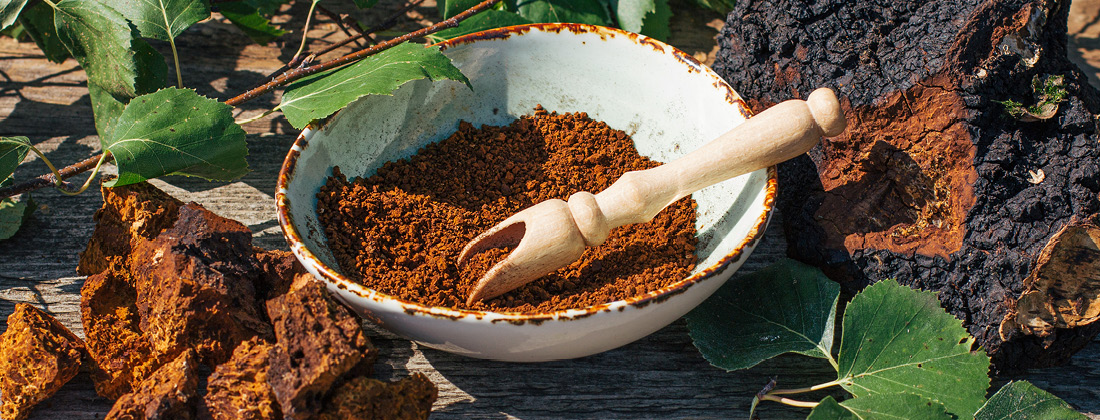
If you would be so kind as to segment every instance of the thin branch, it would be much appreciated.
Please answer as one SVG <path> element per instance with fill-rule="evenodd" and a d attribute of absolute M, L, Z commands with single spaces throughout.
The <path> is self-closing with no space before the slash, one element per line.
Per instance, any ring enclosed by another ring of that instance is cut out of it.
<path fill-rule="evenodd" d="M 502 0 L 485 0 L 477 5 L 449 19 L 437 23 L 429 27 L 405 34 L 399 37 L 387 40 L 368 48 L 351 53 L 336 59 L 313 66 L 288 70 L 272 80 L 258 87 L 225 101 L 227 105 L 235 106 L 248 101 L 294 81 L 313 74 L 343 66 L 397 45 L 411 39 L 425 36 L 446 29 L 455 27 L 463 20 L 475 14 L 488 9 Z"/>
<path fill-rule="evenodd" d="M 369 39 L 373 45 L 377 43 L 369 36 L 376 32 L 390 28 L 395 25 L 404 14 L 423 3 L 426 0 L 414 0 L 387 18 L 380 24 L 351 37 L 335 43 L 315 53 L 309 55 L 317 57 L 327 54 L 352 42 L 362 39 Z M 269 74 L 267 79 L 273 79 L 290 69 L 298 67 L 302 64 L 304 57 L 297 57 L 275 71 Z"/>
<path fill-rule="evenodd" d="M 318 4 L 317 10 L 320 14 L 324 15 L 336 23 L 336 24 L 348 38 L 356 36 L 349 29 L 347 20 L 336 13 Z M 356 32 L 361 34 L 362 32 L 358 27 L 353 25 L 352 27 Z M 357 41 L 358 48 L 366 47 L 362 43 Z"/>
<path fill-rule="evenodd" d="M 294 59 L 296 59 L 300 56 L 303 51 L 307 41 L 308 37 L 308 32 L 310 28 L 310 25 L 314 10 L 319 0 L 313 0 L 307 15 L 305 24 L 303 28 L 302 39 L 299 47 L 297 51 L 294 55 Z"/>
<path fill-rule="evenodd" d="M 43 188 L 54 186 L 58 183 L 52 172 L 8 187 L 0 188 L 0 198 L 6 198 Z M 63 179 L 67 179 L 71 177 L 95 168 L 101 160 L 105 163 L 112 160 L 111 156 L 104 157 L 102 154 L 93 156 L 75 164 L 63 168 L 58 171 Z"/>
<path fill-rule="evenodd" d="M 448 19 L 427 27 L 377 44 L 365 49 L 359 50 L 336 59 L 313 66 L 301 68 L 292 68 L 283 72 L 268 82 L 225 101 L 229 106 L 236 106 L 256 98 L 273 90 L 309 75 L 339 67 L 354 62 L 412 39 L 426 36 L 442 30 L 455 27 L 462 21 L 499 3 L 502 0 L 484 0 L 484 1 Z M 9 197 L 58 184 L 52 172 L 24 182 L 0 189 L 0 199 Z M 65 179 L 95 168 L 97 164 L 108 163 L 114 159 L 111 155 L 104 156 L 100 154 L 59 170 L 61 177 Z M 419 0 L 407 6 L 411 9 L 423 0 Z M 43 0 L 49 4 L 50 0 Z"/>

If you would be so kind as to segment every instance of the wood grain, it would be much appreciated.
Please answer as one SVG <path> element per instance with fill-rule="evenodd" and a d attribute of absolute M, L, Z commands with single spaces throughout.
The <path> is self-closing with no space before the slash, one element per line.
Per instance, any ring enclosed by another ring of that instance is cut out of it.
<path fill-rule="evenodd" d="M 411 372 L 424 372 L 441 390 L 432 417 L 488 419 L 603 418 L 745 418 L 752 397 L 773 376 L 784 387 L 806 386 L 834 379 L 829 365 L 801 356 L 781 357 L 749 370 L 729 373 L 710 366 L 694 348 L 681 320 L 648 337 L 616 350 L 576 360 L 531 364 L 515 364 L 471 359 L 420 347 L 368 324 L 370 335 L 383 354 L 376 368 L 382 378 L 396 378 Z M 68 197 L 54 191 L 40 191 L 33 197 L 43 207 L 13 239 L 0 242 L 0 317 L 6 318 L 18 302 L 28 302 L 53 314 L 80 336 L 79 291 L 84 279 L 75 274 L 78 255 L 88 241 L 94 226 L 92 216 L 102 203 L 98 192 Z M 99 150 L 83 75 L 71 60 L 59 65 L 47 62 L 32 44 L 0 39 L 0 135 L 25 135 L 51 159 L 64 165 L 84 158 Z M 242 221 L 254 232 L 255 245 L 267 248 L 286 248 L 274 216 L 274 183 L 279 166 L 295 135 L 283 118 L 270 117 L 248 124 L 249 162 L 254 171 L 234 183 L 215 183 L 173 176 L 153 183 L 184 201 L 195 201 L 224 216 Z M 260 82 L 293 53 L 294 41 L 282 49 L 251 46 L 234 29 L 219 22 L 206 22 L 186 31 L 179 41 L 184 68 L 184 83 L 203 94 L 223 100 Z M 997 380 L 1028 379 L 1100 420 L 1100 345 L 1094 342 L 1065 366 Z M 83 374 L 34 411 L 32 420 L 101 419 L 109 409 L 112 402 L 96 396 L 89 379 Z M 741 272 L 752 272 L 784 256 L 785 248 L 779 227 L 773 223 L 760 247 L 747 261 Z M 765 403 L 759 412 L 763 419 L 803 419 L 808 412 Z M 240 108 L 246 118 L 274 105 L 278 96 L 267 96 Z M 44 174 L 45 165 L 33 160 L 18 168 L 17 177 L 22 178 Z M 324 43 L 340 31 L 323 20 L 312 33 Z M 427 3 L 412 13 L 432 13 Z M 284 39 L 297 40 L 294 32 Z"/>

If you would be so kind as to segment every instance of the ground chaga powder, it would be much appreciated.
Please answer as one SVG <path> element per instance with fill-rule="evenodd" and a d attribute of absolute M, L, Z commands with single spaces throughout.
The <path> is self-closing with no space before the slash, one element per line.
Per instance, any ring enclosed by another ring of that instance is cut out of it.
<path fill-rule="evenodd" d="M 476 128 L 463 121 L 455 134 L 440 142 L 428 145 L 406 160 L 386 163 L 375 175 L 350 181 L 337 168 L 318 194 L 318 214 L 336 261 L 348 277 L 381 292 L 426 305 L 499 312 L 530 312 L 578 308 L 619 300 L 659 289 L 685 278 L 695 266 L 694 202 L 688 197 L 669 206 L 648 223 L 616 228 L 604 244 L 587 249 L 580 261 L 496 298 L 470 306 L 464 303 L 474 283 L 496 262 L 504 258 L 509 250 L 494 250 L 482 253 L 460 270 L 456 264 L 458 254 L 468 241 L 516 212 L 547 199 L 565 199 L 577 190 L 597 193 L 607 188 L 625 172 L 650 168 L 660 164 L 639 155 L 628 135 L 589 118 L 585 113 L 551 114 L 539 107 L 532 116 L 521 117 L 508 126 Z"/>

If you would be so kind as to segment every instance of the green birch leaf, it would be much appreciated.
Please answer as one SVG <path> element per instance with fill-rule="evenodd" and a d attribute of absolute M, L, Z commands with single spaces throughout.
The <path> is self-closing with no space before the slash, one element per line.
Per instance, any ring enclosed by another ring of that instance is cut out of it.
<path fill-rule="evenodd" d="M 531 23 L 531 21 L 514 13 L 496 10 L 486 10 L 471 17 L 459 23 L 457 27 L 447 29 L 427 36 L 427 38 L 433 42 L 438 42 L 468 34 L 490 29 Z"/>
<path fill-rule="evenodd" d="M 0 137 L 0 180 L 8 180 L 14 172 L 17 166 L 22 163 L 30 149 L 30 143 L 28 137 L 19 136 L 14 137 Z"/>
<path fill-rule="evenodd" d="M 109 187 L 130 184 L 165 175 L 179 175 L 196 176 L 214 180 L 232 180 L 247 173 L 245 133 L 235 122 L 231 114 L 231 107 L 215 100 L 203 97 L 188 89 L 166 88 L 155 93 L 135 98 L 126 106 L 106 138 L 102 138 L 103 148 L 111 152 L 118 167 L 119 177 L 105 184 Z"/>
<path fill-rule="evenodd" d="M 838 380 L 843 388 L 858 398 L 875 394 L 912 393 L 943 404 L 948 412 L 962 418 L 971 418 L 984 401 L 990 382 L 988 375 L 990 360 L 982 350 L 970 351 L 975 342 L 958 320 L 944 311 L 934 293 L 910 289 L 892 280 L 884 280 L 868 287 L 854 297 L 845 310 L 839 354 Z"/>
<path fill-rule="evenodd" d="M 614 26 L 606 6 L 598 0 L 517 0 L 516 8 L 520 15 L 534 22 L 545 23 L 549 22 L 580 23 L 607 26 Z"/>
<path fill-rule="evenodd" d="M 1004 386 L 995 394 L 985 404 L 975 415 L 975 420 L 1087 420 L 1087 416 L 1076 411 L 1064 401 L 1026 381 L 1014 381 Z"/>
<path fill-rule="evenodd" d="M 438 11 L 442 19 L 448 19 L 480 3 L 480 0 L 438 0 L 437 5 Z"/>
<path fill-rule="evenodd" d="M 139 69 L 139 75 L 135 89 L 139 95 L 154 92 L 165 86 L 165 79 L 167 68 L 163 56 L 143 40 L 133 40 L 136 49 L 134 57 Z M 132 97 L 128 96 L 116 96 L 89 80 L 88 87 L 97 132 L 101 138 L 106 138 L 111 127 Z"/>
<path fill-rule="evenodd" d="M 121 0 L 112 2 L 113 7 L 133 23 L 142 37 L 168 41 L 176 37 L 190 26 L 210 16 L 210 12 L 204 0 Z"/>
<path fill-rule="evenodd" d="M 0 30 L 6 29 L 14 23 L 29 0 L 0 0 Z"/>
<path fill-rule="evenodd" d="M 807 417 L 807 420 L 859 420 L 849 409 L 842 407 L 832 396 L 827 396 L 818 403 Z"/>
<path fill-rule="evenodd" d="M 13 198 L 7 198 L 0 200 L 0 240 L 8 239 L 15 235 L 28 218 L 32 215 L 36 208 L 35 202 L 31 199 L 29 194 L 23 194 L 24 199 L 17 200 Z M 13 178 L 9 177 L 0 182 L 0 187 L 6 187 L 13 183 Z"/>
<path fill-rule="evenodd" d="M 946 408 L 941 404 L 930 399 L 909 393 L 897 393 L 893 394 L 874 394 L 845 400 L 839 404 L 854 414 L 856 418 L 863 420 L 954 420 L 954 417 L 947 413 Z"/>
<path fill-rule="evenodd" d="M 620 28 L 632 32 L 640 33 L 643 25 L 643 22 L 647 14 L 656 14 L 656 0 L 611 0 L 611 7 L 615 14 L 618 20 Z"/>
<path fill-rule="evenodd" d="M 104 89 L 93 83 L 88 82 L 88 88 L 97 132 L 101 138 L 106 138 L 108 135 L 112 126 L 124 109 L 126 104 L 112 95 Z"/>
<path fill-rule="evenodd" d="M 815 268 L 789 259 L 785 259 L 759 271 L 731 280 L 706 301 L 685 316 L 690 334 L 696 347 L 712 365 L 728 370 L 746 369 L 768 359 L 787 352 L 794 352 L 813 357 L 830 359 L 835 327 L 834 322 L 840 287 Z"/>
<path fill-rule="evenodd" d="M 19 19 L 25 30 L 31 37 L 49 61 L 60 63 L 71 56 L 68 51 L 57 35 L 54 23 L 54 11 L 50 6 L 44 3 L 39 3 L 24 10 Z"/>
<path fill-rule="evenodd" d="M 11 198 L 0 200 L 0 240 L 8 239 L 15 235 L 26 220 L 32 215 L 35 208 L 32 200 L 20 201 L 16 201 Z"/>
<path fill-rule="evenodd" d="M 670 35 L 670 29 L 669 24 L 672 14 L 671 8 L 667 0 L 654 0 L 655 6 L 655 11 L 651 13 L 647 13 L 644 18 L 642 27 L 638 33 L 661 40 L 667 40 Z"/>
<path fill-rule="evenodd" d="M 152 93 L 166 86 L 166 80 L 168 68 L 165 57 L 144 40 L 138 39 L 133 39 L 132 43 L 133 59 L 137 69 L 137 76 L 134 82 L 134 88 L 136 95 L 132 96 L 126 96 L 127 99 L 137 96 Z"/>
<path fill-rule="evenodd" d="M 327 117 L 359 98 L 368 95 L 387 95 L 409 81 L 427 78 L 433 81 L 448 79 L 459 81 L 469 86 L 469 81 L 437 47 L 425 47 L 419 44 L 404 43 L 344 67 L 312 75 L 294 82 L 287 87 L 279 107 L 293 126 L 302 129 L 312 120 Z"/>
<path fill-rule="evenodd" d="M 155 51 L 144 42 L 135 38 L 135 31 L 121 13 L 97 1 L 63 0 L 55 6 L 54 22 L 57 34 L 72 56 L 78 60 L 86 72 L 90 83 L 95 83 L 115 96 L 134 97 L 140 94 L 140 85 L 152 83 L 140 80 L 147 79 L 157 69 L 144 69 L 139 66 L 140 56 L 146 56 Z"/>
<path fill-rule="evenodd" d="M 378 0 L 354 0 L 354 2 L 358 8 L 363 9 L 371 8 L 372 7 L 376 4 Z"/>
<path fill-rule="evenodd" d="M 250 5 L 245 2 L 228 2 L 218 4 L 218 10 L 223 16 L 240 29 L 251 39 L 258 44 L 264 45 L 278 38 L 287 32 L 270 25 L 270 21 L 266 18 L 262 16 L 256 6 Z"/>
<path fill-rule="evenodd" d="M 820 401 L 807 418 L 809 420 L 956 420 L 946 410 L 943 405 L 930 399 L 907 393 L 897 394 L 875 394 L 863 397 L 853 398 L 837 403 L 833 397 L 827 397 Z"/>

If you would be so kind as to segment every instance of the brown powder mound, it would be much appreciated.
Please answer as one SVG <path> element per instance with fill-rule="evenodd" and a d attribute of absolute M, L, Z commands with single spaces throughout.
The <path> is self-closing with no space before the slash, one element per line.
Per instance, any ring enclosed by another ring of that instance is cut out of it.
<path fill-rule="evenodd" d="M 244 342 L 235 350 L 230 360 L 218 366 L 208 378 L 205 397 L 199 409 L 199 419 L 224 420 L 270 420 L 281 419 L 282 415 L 274 394 L 267 382 L 268 363 L 273 350 L 273 345 L 256 338 Z"/>
<path fill-rule="evenodd" d="M 115 399 L 129 392 L 143 380 L 173 357 L 157 352 L 140 330 L 140 321 L 136 304 L 136 296 L 128 270 L 113 268 L 87 278 L 81 290 L 81 316 L 87 341 L 88 352 L 94 364 L 92 377 L 98 394 L 105 397 Z"/>
<path fill-rule="evenodd" d="M 339 386 L 325 404 L 325 410 L 318 415 L 317 420 L 407 420 L 428 419 L 432 405 L 437 397 L 438 391 L 434 384 L 423 374 L 415 373 L 397 382 L 388 383 L 364 377 L 356 377 Z"/>
<path fill-rule="evenodd" d="M 482 256 L 460 272 L 455 263 L 463 246 L 475 236 L 522 209 L 551 198 L 565 199 L 577 191 L 600 192 L 626 172 L 651 168 L 659 164 L 639 155 L 628 135 L 588 118 L 585 113 L 557 114 L 537 109 L 533 116 L 522 117 L 506 127 L 474 127 L 463 121 L 455 135 L 426 147 L 407 160 L 386 163 L 375 175 L 349 182 L 337 167 L 317 196 L 319 217 L 338 265 L 350 277 L 375 290 L 426 305 L 490 311 L 529 312 L 585 307 L 619 300 L 657 290 L 685 278 L 695 266 L 694 202 L 688 197 L 669 206 L 650 222 L 616 229 L 603 245 L 588 249 L 578 262 L 497 298 L 469 306 L 464 303 L 473 284 L 487 268 L 504 256 L 502 251 Z"/>
<path fill-rule="evenodd" d="M 323 286 L 309 275 L 298 276 L 288 293 L 267 301 L 267 311 L 273 325 L 277 342 L 272 354 L 267 379 L 287 419 L 310 419 L 322 406 L 323 397 L 338 380 L 348 374 L 356 375 L 369 374 L 377 355 L 377 351 L 363 332 L 361 320 L 344 307 L 331 299 Z"/>
<path fill-rule="evenodd" d="M 176 355 L 188 349 L 196 350 L 201 361 L 213 365 L 226 361 L 239 343 L 255 336 L 271 338 L 271 327 L 264 320 L 252 285 L 259 276 L 251 242 L 251 231 L 239 222 L 221 217 L 192 202 L 179 208 L 178 218 L 172 227 L 164 231 L 153 241 L 146 241 L 135 247 L 132 266 L 141 330 L 158 353 Z"/>
<path fill-rule="evenodd" d="M 194 418 L 194 404 L 197 399 L 198 378 L 196 374 L 197 360 L 192 350 L 179 355 L 176 359 L 165 365 L 140 383 L 133 392 L 118 398 L 105 420 L 152 420 L 156 419 L 173 420 L 186 420 Z"/>
<path fill-rule="evenodd" d="M 0 418 L 11 420 L 21 420 L 26 418 L 34 406 L 52 395 L 78 373 L 85 344 L 58 321 L 41 310 L 25 303 L 19 303 L 12 314 L 7 318 L 7 329 L 0 337 L 0 411 Z"/>

